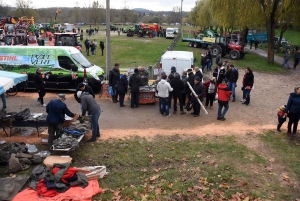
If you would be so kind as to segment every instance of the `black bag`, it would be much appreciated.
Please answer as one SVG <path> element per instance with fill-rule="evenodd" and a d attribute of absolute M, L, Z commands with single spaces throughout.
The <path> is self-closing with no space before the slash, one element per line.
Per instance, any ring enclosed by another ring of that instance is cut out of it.
<path fill-rule="evenodd" d="M 192 109 L 192 105 L 191 107 L 192 102 L 191 101 L 188 101 L 187 105 L 186 103 L 186 107 L 187 111 L 193 110 Z"/>
<path fill-rule="evenodd" d="M 15 115 L 15 120 L 18 121 L 26 120 L 29 116 L 30 118 L 30 110 L 31 109 L 27 108 L 26 109 L 20 112 Z"/>

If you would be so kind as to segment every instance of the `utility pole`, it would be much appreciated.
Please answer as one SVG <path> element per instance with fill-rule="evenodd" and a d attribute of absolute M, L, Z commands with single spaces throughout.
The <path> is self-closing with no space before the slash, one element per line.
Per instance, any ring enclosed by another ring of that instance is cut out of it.
<path fill-rule="evenodd" d="M 183 38 L 183 29 L 182 26 L 183 28 L 182 22 L 183 24 L 183 17 L 182 12 L 183 14 L 182 10 L 182 6 L 183 0 L 181 0 L 181 38 Z"/>
<path fill-rule="evenodd" d="M 110 38 L 110 0 L 106 0 L 106 79 L 108 79 L 108 74 L 111 67 L 111 55 Z"/>

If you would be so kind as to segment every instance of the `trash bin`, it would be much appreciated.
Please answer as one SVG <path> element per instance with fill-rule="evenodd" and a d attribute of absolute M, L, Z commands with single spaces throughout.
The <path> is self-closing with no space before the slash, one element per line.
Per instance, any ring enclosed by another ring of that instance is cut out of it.
<path fill-rule="evenodd" d="M 80 35 L 80 40 L 83 40 L 83 34 Z"/>

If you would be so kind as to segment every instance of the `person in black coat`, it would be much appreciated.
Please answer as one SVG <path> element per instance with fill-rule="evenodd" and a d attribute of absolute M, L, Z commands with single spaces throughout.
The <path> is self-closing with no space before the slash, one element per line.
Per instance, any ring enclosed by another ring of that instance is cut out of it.
<path fill-rule="evenodd" d="M 250 94 L 252 87 L 253 89 L 254 81 L 254 75 L 251 69 L 250 68 L 246 68 L 245 73 L 243 80 L 243 85 L 242 90 L 243 88 L 243 97 L 242 104 L 249 105 L 250 103 Z"/>
<path fill-rule="evenodd" d="M 78 98 L 77 93 L 79 91 L 86 92 L 93 96 L 93 98 L 95 98 L 95 94 L 93 90 L 90 86 L 87 85 L 87 83 L 82 82 L 80 83 L 79 83 L 77 88 L 74 94 L 74 97 L 76 101 L 80 104 L 81 111 L 82 111 L 81 102 L 80 98 Z"/>
<path fill-rule="evenodd" d="M 120 107 L 124 107 L 125 106 L 124 103 L 125 94 L 127 93 L 128 87 L 128 82 L 127 78 L 128 78 L 126 74 L 122 74 L 124 75 L 121 77 L 117 88 L 118 88 L 119 95 Z"/>
<path fill-rule="evenodd" d="M 118 91 L 117 86 L 120 79 L 119 63 L 115 63 L 114 67 L 109 73 L 109 86 L 111 86 L 114 92 L 114 96 L 113 94 L 112 99 L 113 103 L 117 103 L 118 102 L 117 97 L 118 99 Z"/>
<path fill-rule="evenodd" d="M 222 83 L 222 82 L 225 78 L 225 75 L 226 71 L 224 66 L 220 66 L 218 64 L 213 73 L 213 77 L 214 77 L 216 78 L 217 86 Z"/>
<path fill-rule="evenodd" d="M 194 80 L 194 86 L 193 88 L 196 94 L 196 97 L 193 93 L 192 99 L 193 107 L 193 113 L 190 113 L 194 115 L 194 117 L 198 117 L 200 114 L 200 103 L 198 101 L 198 97 L 202 103 L 203 99 L 204 93 L 205 92 L 204 88 L 199 77 L 195 77 Z"/>
<path fill-rule="evenodd" d="M 138 68 L 136 68 L 135 67 L 134 72 L 130 77 L 129 81 L 129 85 L 131 88 L 131 108 L 138 108 L 139 102 L 139 87 L 141 84 L 141 78 L 139 74 Z"/>
<path fill-rule="evenodd" d="M 45 83 L 42 77 L 42 68 L 39 67 L 36 72 L 35 76 L 34 77 L 34 81 L 36 88 L 37 91 L 39 96 L 38 101 L 40 102 L 41 106 L 45 107 L 46 105 L 45 106 L 43 98 L 45 95 L 45 87 L 44 85 Z"/>
<path fill-rule="evenodd" d="M 103 51 L 105 47 L 104 46 L 104 42 L 102 41 L 100 41 L 100 46 L 102 54 L 103 57 Z"/>
<path fill-rule="evenodd" d="M 193 69 L 188 69 L 187 71 L 188 75 L 187 81 L 192 87 L 194 84 L 194 80 L 195 76 L 192 70 Z M 186 84 L 186 93 L 188 96 L 188 102 L 191 103 L 191 96 L 192 98 L 191 94 L 191 91 L 188 84 Z"/>
<path fill-rule="evenodd" d="M 173 89 L 172 93 L 174 102 L 174 112 L 172 113 L 176 114 L 177 112 L 177 99 L 178 99 L 180 106 L 180 114 L 182 115 L 186 113 L 183 110 L 182 92 L 182 91 L 184 88 L 184 84 L 182 80 L 180 79 L 180 75 L 177 73 L 174 74 L 174 80 L 173 78 L 170 84 Z"/>
<path fill-rule="evenodd" d="M 176 68 L 177 67 L 173 66 L 171 67 L 171 71 L 168 77 L 168 82 L 171 83 L 171 82 L 174 78 L 174 74 L 176 73 Z M 168 103 L 170 109 L 171 107 L 171 103 L 173 94 L 172 96 L 172 92 L 169 92 L 169 96 Z"/>
<path fill-rule="evenodd" d="M 200 78 L 200 82 L 202 82 L 203 75 L 200 70 L 199 67 L 195 67 L 195 77 L 199 77 Z"/>

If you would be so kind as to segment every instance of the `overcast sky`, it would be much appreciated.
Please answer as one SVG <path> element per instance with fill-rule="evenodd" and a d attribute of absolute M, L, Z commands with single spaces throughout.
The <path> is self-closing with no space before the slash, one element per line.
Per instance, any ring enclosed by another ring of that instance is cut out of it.
<path fill-rule="evenodd" d="M 181 7 L 181 0 L 110 0 L 110 8 L 118 9 L 125 8 L 125 4 L 129 9 L 138 8 L 144 8 L 149 10 L 158 11 L 171 11 L 173 7 L 177 6 Z M 74 7 L 76 4 L 77 1 L 79 7 L 87 7 L 94 1 L 92 0 L 31 0 L 33 4 L 32 4 L 34 8 L 51 7 Z M 195 5 L 196 0 L 183 0 L 183 11 L 191 11 L 191 10 Z M 98 0 L 100 4 L 106 7 L 106 0 Z M 15 6 L 15 1 L 7 1 L 4 3 L 6 3 L 12 6 Z"/>

